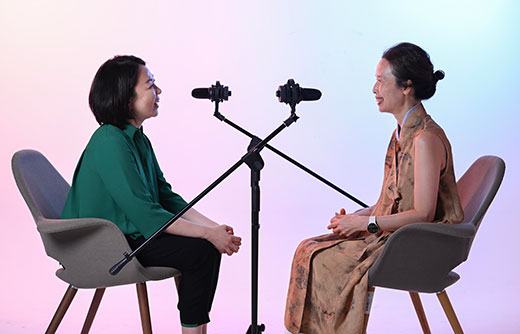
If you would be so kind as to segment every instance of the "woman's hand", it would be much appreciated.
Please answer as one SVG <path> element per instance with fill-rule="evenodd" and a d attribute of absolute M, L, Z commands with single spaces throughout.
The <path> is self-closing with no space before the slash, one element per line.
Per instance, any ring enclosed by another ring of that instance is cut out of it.
<path fill-rule="evenodd" d="M 332 232 L 340 236 L 345 237 L 356 237 L 366 232 L 368 221 L 368 217 L 364 216 L 359 216 L 351 214 L 347 215 L 345 209 L 341 208 L 340 213 L 335 213 L 335 216 L 331 218 L 330 223 L 327 228 L 332 230 Z"/>
<path fill-rule="evenodd" d="M 237 253 L 241 244 L 241 238 L 237 236 L 234 236 L 234 232 L 232 227 L 225 225 L 219 225 L 214 227 L 210 227 L 208 235 L 206 239 L 211 242 L 220 253 L 225 253 L 230 256 L 234 253 Z"/>
<path fill-rule="evenodd" d="M 340 213 L 335 212 L 335 216 L 331 218 L 330 222 L 333 223 L 342 218 L 346 215 L 346 210 L 343 208 L 341 208 L 340 211 Z"/>

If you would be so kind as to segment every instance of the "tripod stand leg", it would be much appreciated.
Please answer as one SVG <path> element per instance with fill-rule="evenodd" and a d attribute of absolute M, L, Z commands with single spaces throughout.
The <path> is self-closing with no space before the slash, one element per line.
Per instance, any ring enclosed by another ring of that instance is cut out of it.
<path fill-rule="evenodd" d="M 265 325 L 263 324 L 259 325 L 257 325 L 256 328 L 256 333 L 261 334 L 264 330 L 265 332 Z M 246 334 L 253 334 L 252 332 L 252 328 L 253 328 L 251 324 Z"/>

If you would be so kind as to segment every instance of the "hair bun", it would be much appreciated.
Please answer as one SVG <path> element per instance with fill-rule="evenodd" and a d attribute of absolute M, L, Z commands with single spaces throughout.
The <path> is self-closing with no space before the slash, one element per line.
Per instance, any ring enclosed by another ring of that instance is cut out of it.
<path fill-rule="evenodd" d="M 441 70 L 438 70 L 433 73 L 434 80 L 437 81 L 442 80 L 445 76 L 445 72 Z"/>

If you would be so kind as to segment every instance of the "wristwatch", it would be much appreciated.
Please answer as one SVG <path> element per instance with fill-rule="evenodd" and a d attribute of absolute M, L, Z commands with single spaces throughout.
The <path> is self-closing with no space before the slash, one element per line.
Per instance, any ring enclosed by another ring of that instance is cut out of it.
<path fill-rule="evenodd" d="M 377 233 L 379 231 L 379 227 L 377 224 L 376 220 L 376 216 L 370 216 L 369 218 L 369 222 L 367 226 L 368 233 L 369 232 L 373 234 Z"/>

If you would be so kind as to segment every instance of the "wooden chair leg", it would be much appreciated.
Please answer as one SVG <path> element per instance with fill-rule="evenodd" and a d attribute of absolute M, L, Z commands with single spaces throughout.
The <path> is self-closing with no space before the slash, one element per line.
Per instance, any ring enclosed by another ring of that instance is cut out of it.
<path fill-rule="evenodd" d="M 105 291 L 105 288 L 98 288 L 96 290 L 93 298 L 82 329 L 80 334 L 88 334 L 89 331 L 91 327 L 95 316 L 99 307 L 102 298 Z"/>
<path fill-rule="evenodd" d="M 143 332 L 145 334 L 152 334 L 151 321 L 147 292 L 146 284 L 145 282 L 136 284 L 139 305 L 139 309 L 140 313 Z"/>
<path fill-rule="evenodd" d="M 444 311 L 455 334 L 463 334 L 463 331 L 455 313 L 447 294 L 445 290 L 443 290 L 443 291 L 437 294 L 437 296 L 442 306 Z"/>
<path fill-rule="evenodd" d="M 55 334 L 56 331 L 63 318 L 71 303 L 74 297 L 77 292 L 77 289 L 71 285 L 69 285 L 50 323 L 45 333 L 46 334 Z"/>
<path fill-rule="evenodd" d="M 374 294 L 375 290 L 375 288 L 370 286 L 368 288 L 367 295 L 367 299 L 365 311 L 363 329 L 363 334 L 365 334 L 367 330 L 368 323 L 369 317 L 370 312 Z"/>
<path fill-rule="evenodd" d="M 412 292 L 410 291 L 409 293 L 420 323 L 422 329 L 424 334 L 431 334 L 431 330 L 430 330 L 426 316 L 424 312 L 424 309 L 418 293 L 416 292 Z"/>

